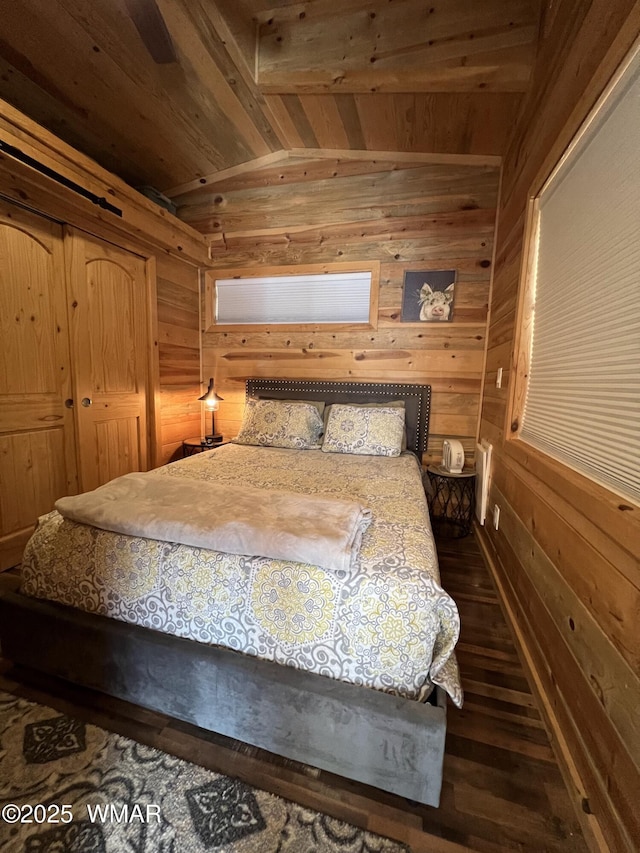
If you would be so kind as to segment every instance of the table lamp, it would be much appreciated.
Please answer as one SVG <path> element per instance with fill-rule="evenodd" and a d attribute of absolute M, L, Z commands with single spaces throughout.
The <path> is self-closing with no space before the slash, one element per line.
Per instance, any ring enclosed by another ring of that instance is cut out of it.
<path fill-rule="evenodd" d="M 205 439 L 209 445 L 222 442 L 223 436 L 216 433 L 215 426 L 215 412 L 218 408 L 218 403 L 224 399 L 214 393 L 214 380 L 210 377 L 208 389 L 206 393 L 198 399 L 205 403 L 205 409 L 211 412 L 211 434 L 206 434 Z"/>

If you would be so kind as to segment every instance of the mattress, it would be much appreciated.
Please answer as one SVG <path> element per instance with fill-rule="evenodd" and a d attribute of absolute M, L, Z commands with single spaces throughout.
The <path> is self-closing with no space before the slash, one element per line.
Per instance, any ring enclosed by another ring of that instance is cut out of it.
<path fill-rule="evenodd" d="M 229 445 L 157 469 L 163 476 L 210 480 L 236 487 L 242 483 L 267 490 L 336 496 L 357 500 L 372 510 L 373 520 L 363 536 L 360 552 L 349 571 L 337 571 L 295 562 L 223 553 L 176 543 L 114 533 L 68 520 L 55 511 L 43 516 L 24 553 L 21 591 L 30 595 L 201 642 L 218 645 L 275 662 L 412 699 L 423 699 L 437 683 L 459 707 L 463 700 L 454 649 L 459 633 L 459 618 L 455 603 L 441 587 L 436 553 L 417 458 L 408 452 L 396 458 L 324 453 L 320 451 Z"/>

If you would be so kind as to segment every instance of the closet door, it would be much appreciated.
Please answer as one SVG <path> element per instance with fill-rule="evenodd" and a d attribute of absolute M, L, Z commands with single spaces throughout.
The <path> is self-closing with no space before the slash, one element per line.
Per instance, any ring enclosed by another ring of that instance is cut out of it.
<path fill-rule="evenodd" d="M 80 489 L 88 491 L 121 474 L 147 469 L 147 388 L 149 355 L 148 351 L 147 280 L 145 260 L 131 253 L 69 228 L 66 235 L 71 336 L 71 355 L 74 366 L 74 395 L 77 431 Z"/>
<path fill-rule="evenodd" d="M 0 570 L 17 563 L 38 516 L 51 510 L 57 497 L 77 491 L 76 462 L 70 369 L 62 229 L 60 225 L 0 200 Z"/>

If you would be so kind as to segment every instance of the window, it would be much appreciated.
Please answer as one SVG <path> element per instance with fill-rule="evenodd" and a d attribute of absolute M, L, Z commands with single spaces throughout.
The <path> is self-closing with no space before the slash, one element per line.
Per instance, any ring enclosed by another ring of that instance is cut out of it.
<path fill-rule="evenodd" d="M 522 400 L 520 412 L 514 407 L 512 430 L 524 441 L 618 493 L 640 502 L 640 148 L 640 55 L 638 51 L 601 100 L 532 204 L 527 291 L 522 314 L 530 336 L 521 343 L 518 371 L 525 384 L 524 393 L 514 392 Z"/>
<path fill-rule="evenodd" d="M 209 274 L 210 321 L 217 327 L 224 325 L 314 325 L 357 324 L 374 325 L 377 306 L 378 268 L 354 269 L 353 265 L 327 265 L 322 272 L 316 272 L 314 267 L 279 268 L 258 276 L 255 270 L 231 277 L 227 271 L 219 275 Z"/>

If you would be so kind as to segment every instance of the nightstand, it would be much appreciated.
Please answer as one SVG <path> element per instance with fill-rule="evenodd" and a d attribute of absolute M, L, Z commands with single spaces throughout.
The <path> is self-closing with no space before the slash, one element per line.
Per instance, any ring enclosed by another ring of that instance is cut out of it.
<path fill-rule="evenodd" d="M 182 447 L 183 459 L 192 455 L 203 451 L 212 450 L 220 447 L 228 442 L 222 440 L 215 442 L 207 442 L 206 438 L 202 437 L 194 437 L 183 440 Z"/>
<path fill-rule="evenodd" d="M 423 478 L 434 532 L 448 538 L 461 538 L 470 534 L 475 505 L 475 470 L 464 470 L 460 473 L 452 473 L 432 464 L 426 471 L 427 477 Z"/>

